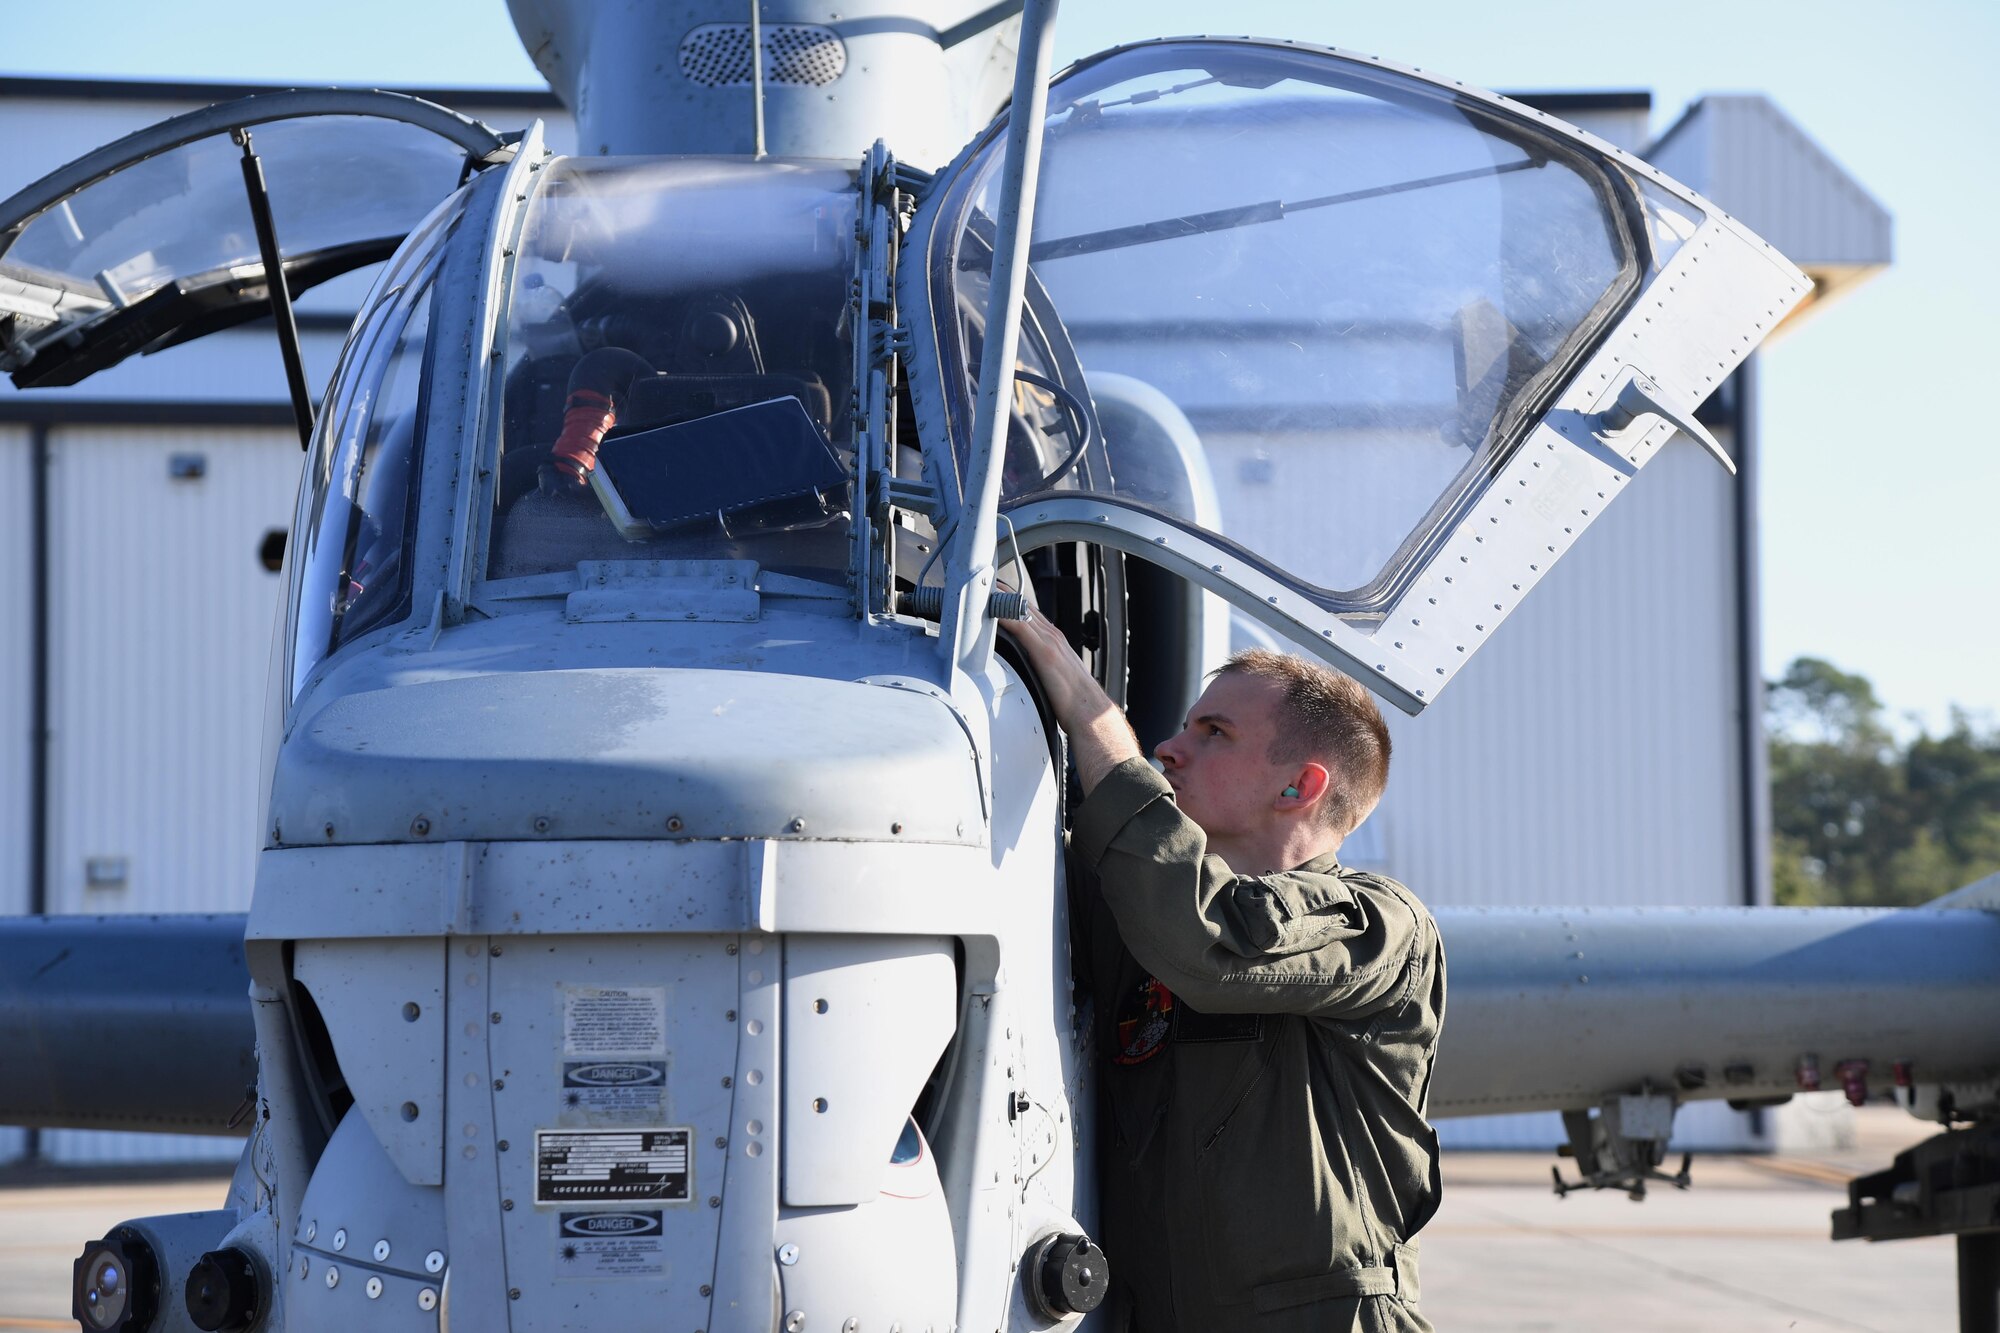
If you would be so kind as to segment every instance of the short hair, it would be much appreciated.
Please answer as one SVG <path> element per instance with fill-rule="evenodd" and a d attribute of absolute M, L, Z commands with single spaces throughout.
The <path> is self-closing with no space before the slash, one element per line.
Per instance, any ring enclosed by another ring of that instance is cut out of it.
<path fill-rule="evenodd" d="M 1331 668 L 1268 649 L 1250 649 L 1233 654 L 1213 675 L 1237 674 L 1269 681 L 1280 687 L 1276 734 L 1267 757 L 1275 764 L 1295 764 L 1310 760 L 1328 764 L 1338 778 L 1323 805 L 1323 822 L 1344 838 L 1375 808 L 1386 786 L 1391 752 L 1391 737 L 1371 694 L 1355 680 Z"/>

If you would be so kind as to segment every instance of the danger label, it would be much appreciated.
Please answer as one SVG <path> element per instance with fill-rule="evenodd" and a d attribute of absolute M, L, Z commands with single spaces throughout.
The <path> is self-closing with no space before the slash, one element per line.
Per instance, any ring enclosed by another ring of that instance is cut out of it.
<path fill-rule="evenodd" d="M 590 1123 L 596 1120 L 620 1121 L 631 1124 L 656 1124 L 665 1117 L 663 1106 L 666 1083 L 665 1061 L 600 1061 L 563 1063 L 562 1123 Z"/>
<path fill-rule="evenodd" d="M 610 1212 L 563 1213 L 559 1215 L 556 1274 L 557 1278 L 662 1277 L 666 1272 L 666 1258 L 661 1211 L 620 1211 Z"/>
<path fill-rule="evenodd" d="M 566 1057 L 654 1056 L 665 1055 L 666 995 L 665 987 L 608 987 L 568 986 L 563 988 L 564 1050 Z"/>
<path fill-rule="evenodd" d="M 661 1201 L 676 1202 L 691 1198 L 690 1128 L 670 1128 L 645 1130 L 537 1131 L 536 1203 Z"/>

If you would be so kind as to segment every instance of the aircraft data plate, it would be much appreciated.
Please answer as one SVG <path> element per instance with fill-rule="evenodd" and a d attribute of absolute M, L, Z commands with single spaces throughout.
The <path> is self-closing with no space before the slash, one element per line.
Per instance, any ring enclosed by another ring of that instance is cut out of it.
<path fill-rule="evenodd" d="M 538 1131 L 536 1139 L 537 1174 L 535 1202 L 543 1204 L 657 1201 L 682 1202 L 691 1198 L 691 1128 L 596 1131 Z"/>

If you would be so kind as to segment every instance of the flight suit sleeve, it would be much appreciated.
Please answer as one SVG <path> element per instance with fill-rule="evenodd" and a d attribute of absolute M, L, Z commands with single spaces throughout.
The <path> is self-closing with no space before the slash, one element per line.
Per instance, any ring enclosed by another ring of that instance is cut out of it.
<path fill-rule="evenodd" d="M 1102 780 L 1078 810 L 1072 844 L 1099 876 L 1101 893 L 1132 955 L 1178 996 L 1205 1012 L 1289 1012 L 1335 1018 L 1357 1018 L 1398 1001 L 1419 973 L 1429 933 L 1427 917 L 1407 898 L 1364 880 L 1305 870 L 1262 876 L 1238 876 L 1219 858 L 1207 855 L 1204 831 L 1180 811 L 1164 778 L 1141 758 L 1123 762 Z"/>

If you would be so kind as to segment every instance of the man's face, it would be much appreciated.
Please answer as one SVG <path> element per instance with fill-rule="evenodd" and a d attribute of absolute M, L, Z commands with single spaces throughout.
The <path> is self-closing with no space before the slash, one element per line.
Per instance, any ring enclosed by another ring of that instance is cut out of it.
<path fill-rule="evenodd" d="M 1296 775 L 1290 768 L 1269 761 L 1283 689 L 1277 682 L 1230 671 L 1215 678 L 1191 708 L 1185 729 L 1155 749 L 1181 809 L 1213 839 L 1238 837 L 1261 830 L 1276 818 L 1273 803 Z"/>

